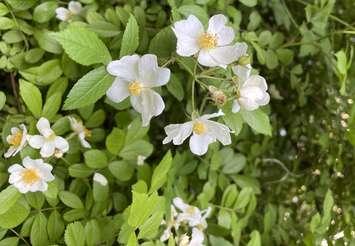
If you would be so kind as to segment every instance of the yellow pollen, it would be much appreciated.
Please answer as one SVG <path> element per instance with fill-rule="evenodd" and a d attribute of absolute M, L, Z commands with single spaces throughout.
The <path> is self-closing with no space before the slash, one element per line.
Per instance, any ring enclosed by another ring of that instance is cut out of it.
<path fill-rule="evenodd" d="M 53 133 L 46 138 L 46 139 L 50 141 L 54 141 L 56 137 L 56 135 L 57 134 Z"/>
<path fill-rule="evenodd" d="M 92 134 L 91 130 L 89 130 L 86 128 L 84 128 L 84 131 L 85 137 L 91 137 L 92 135 Z"/>
<path fill-rule="evenodd" d="M 200 135 L 204 134 L 207 130 L 207 128 L 205 124 L 200 121 L 196 121 L 193 126 L 193 132 L 198 135 Z"/>
<path fill-rule="evenodd" d="M 17 147 L 21 145 L 22 138 L 23 136 L 22 131 L 19 131 L 17 132 L 13 135 L 11 137 L 9 143 L 10 144 Z"/>
<path fill-rule="evenodd" d="M 198 39 L 198 44 L 200 48 L 205 49 L 211 49 L 216 47 L 217 45 L 217 39 L 216 35 L 214 35 L 207 33 L 203 33 Z"/>
<path fill-rule="evenodd" d="M 40 179 L 40 177 L 37 171 L 38 170 L 32 169 L 26 169 L 26 170 L 22 172 L 22 179 L 24 183 L 28 184 L 32 184 L 36 182 Z"/>
<path fill-rule="evenodd" d="M 136 96 L 140 95 L 142 88 L 142 87 L 141 83 L 137 81 L 134 81 L 130 83 L 128 87 L 128 89 L 131 95 Z"/>
<path fill-rule="evenodd" d="M 191 206 L 189 206 L 187 210 L 187 213 L 191 215 L 193 215 L 195 212 L 195 207 Z"/>

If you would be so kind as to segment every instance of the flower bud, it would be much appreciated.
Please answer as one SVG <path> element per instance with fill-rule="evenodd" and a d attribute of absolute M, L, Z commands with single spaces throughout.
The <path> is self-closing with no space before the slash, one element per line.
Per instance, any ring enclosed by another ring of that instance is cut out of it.
<path fill-rule="evenodd" d="M 223 91 L 218 89 L 217 88 L 213 86 L 209 86 L 209 90 L 211 94 L 212 99 L 216 105 L 222 106 L 226 103 L 227 99 L 227 97 Z"/>
<path fill-rule="evenodd" d="M 238 64 L 243 66 L 246 65 L 250 64 L 251 61 L 250 56 L 243 56 L 239 58 L 238 63 Z"/>

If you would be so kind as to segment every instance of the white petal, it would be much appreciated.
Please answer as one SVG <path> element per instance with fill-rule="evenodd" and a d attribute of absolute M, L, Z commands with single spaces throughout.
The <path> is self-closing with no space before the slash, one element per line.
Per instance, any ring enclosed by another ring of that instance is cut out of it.
<path fill-rule="evenodd" d="M 10 183 L 8 184 L 14 184 L 20 182 L 21 182 L 22 178 L 21 172 L 15 172 L 11 174 L 10 174 L 8 182 Z"/>
<path fill-rule="evenodd" d="M 106 94 L 109 99 L 114 102 L 118 103 L 122 101 L 128 97 L 130 93 L 129 94 L 128 87 L 128 81 L 118 78 L 117 77 L 111 86 L 107 91 Z"/>
<path fill-rule="evenodd" d="M 187 204 L 179 197 L 175 197 L 173 200 L 173 202 L 174 206 L 184 212 L 185 211 L 191 206 Z"/>
<path fill-rule="evenodd" d="M 43 136 L 39 135 L 33 135 L 35 136 L 30 136 L 28 140 L 29 144 L 32 148 L 39 149 L 44 145 L 45 140 Z"/>
<path fill-rule="evenodd" d="M 221 117 L 219 116 L 224 116 L 224 114 L 222 110 L 219 110 L 219 111 L 215 113 L 202 115 L 202 116 L 198 118 L 202 120 L 207 120 L 212 118 Z"/>
<path fill-rule="evenodd" d="M 28 192 L 29 191 L 29 187 L 23 183 L 21 182 L 17 182 L 19 183 L 15 183 L 14 186 L 18 189 L 20 193 L 24 193 L 23 194 Z"/>
<path fill-rule="evenodd" d="M 182 36 L 177 39 L 177 51 L 176 49 L 177 54 L 181 56 L 188 57 L 193 55 L 197 53 L 200 49 L 200 48 L 198 45 L 197 39 L 194 39 L 188 36 Z"/>
<path fill-rule="evenodd" d="M 219 66 L 223 67 L 239 59 L 238 51 L 236 48 L 236 46 L 221 46 L 223 47 L 218 47 L 209 50 L 209 54 L 212 58 L 218 65 Z"/>
<path fill-rule="evenodd" d="M 250 64 L 248 64 L 243 66 L 241 65 L 237 65 L 232 67 L 232 69 L 235 75 L 237 75 L 240 80 L 241 84 L 242 84 L 249 78 L 252 68 Z"/>
<path fill-rule="evenodd" d="M 142 126 L 147 126 L 149 123 L 152 117 L 160 115 L 163 111 L 165 107 L 164 101 L 158 93 L 150 89 L 144 89 L 139 96 L 131 96 L 131 103 L 134 109 L 142 115 Z"/>
<path fill-rule="evenodd" d="M 91 148 L 91 146 L 89 142 L 87 141 L 86 141 L 85 137 L 85 133 L 80 133 L 78 136 L 82 146 L 85 148 Z"/>
<path fill-rule="evenodd" d="M 53 142 L 45 142 L 40 151 L 41 156 L 44 158 L 45 158 L 49 157 L 53 155 L 55 151 L 55 143 Z"/>
<path fill-rule="evenodd" d="M 240 105 L 237 99 L 235 99 L 233 103 L 232 110 L 233 113 L 236 113 L 240 111 Z"/>
<path fill-rule="evenodd" d="M 177 21 L 174 25 L 173 30 L 178 39 L 182 37 L 189 37 L 196 40 L 204 31 L 204 28 L 202 24 L 199 20 L 198 18 L 193 15 L 191 15 L 185 20 Z"/>
<path fill-rule="evenodd" d="M 216 139 L 224 145 L 228 145 L 232 143 L 231 142 L 230 129 L 226 126 L 220 123 L 214 121 L 206 120 L 205 123 L 207 125 L 208 131 L 208 135 L 212 136 L 215 140 Z"/>
<path fill-rule="evenodd" d="M 259 106 L 257 102 L 249 98 L 245 97 L 240 97 L 238 100 L 240 105 L 241 105 L 242 108 L 248 111 L 252 111 L 257 109 Z"/>
<path fill-rule="evenodd" d="M 238 58 L 243 57 L 241 56 L 245 56 L 247 55 L 248 45 L 244 42 L 238 42 L 233 46 L 235 46 Z"/>
<path fill-rule="evenodd" d="M 50 127 L 50 123 L 49 122 L 46 118 L 42 117 L 38 120 L 38 121 L 36 125 L 36 126 L 38 130 L 44 137 L 48 137 L 54 133 Z"/>
<path fill-rule="evenodd" d="M 32 167 L 37 168 L 35 167 L 36 163 L 36 160 L 31 159 L 30 157 L 26 156 L 22 161 L 23 166 L 26 168 L 34 168 Z"/>
<path fill-rule="evenodd" d="M 62 7 L 58 7 L 60 8 L 57 8 L 55 12 L 56 12 L 56 18 L 60 20 L 65 21 L 69 20 L 70 16 L 70 11 L 67 9 Z"/>
<path fill-rule="evenodd" d="M 169 81 L 170 77 L 170 70 L 166 68 L 162 68 L 158 67 L 157 56 L 155 55 L 149 54 L 145 54 L 147 55 L 142 56 L 138 63 L 139 69 L 139 77 L 138 81 L 142 82 L 145 87 L 152 87 L 165 85 Z"/>
<path fill-rule="evenodd" d="M 20 131 L 21 130 L 17 127 L 12 127 L 11 130 L 10 130 L 12 135 L 13 135 Z"/>
<path fill-rule="evenodd" d="M 18 150 L 19 149 L 13 146 L 10 146 L 6 153 L 4 155 L 5 158 L 8 158 L 17 154 Z"/>
<path fill-rule="evenodd" d="M 201 135 L 193 134 L 190 139 L 189 144 L 191 152 L 197 155 L 203 155 L 207 152 L 209 144 L 215 141 L 208 135 L 206 134 Z"/>
<path fill-rule="evenodd" d="M 103 186 L 107 186 L 108 182 L 107 178 L 103 175 L 99 173 L 95 173 L 93 177 L 93 180 Z"/>
<path fill-rule="evenodd" d="M 211 50 L 201 50 L 198 55 L 198 61 L 201 65 L 209 67 L 215 67 L 221 65 L 211 56 L 209 52 Z"/>
<path fill-rule="evenodd" d="M 137 55 L 132 55 L 130 56 L 125 56 L 118 60 L 110 62 L 107 67 L 107 71 L 112 75 L 117 76 L 121 78 L 129 81 L 133 81 L 138 79 L 138 66 L 139 56 Z"/>
<path fill-rule="evenodd" d="M 244 87 L 254 86 L 260 88 L 260 90 L 262 90 L 266 91 L 268 87 L 267 86 L 266 80 L 261 76 L 259 75 L 253 75 L 248 78 L 248 80 L 243 84 L 243 88 Z"/>
<path fill-rule="evenodd" d="M 217 44 L 218 46 L 222 46 L 229 45 L 234 40 L 235 36 L 235 35 L 234 31 L 232 27 L 223 27 L 217 34 Z"/>
<path fill-rule="evenodd" d="M 227 17 L 221 14 L 219 14 L 212 16 L 209 20 L 209 22 L 207 32 L 212 34 L 216 34 L 220 32 L 225 26 L 227 21 L 228 21 Z"/>
<path fill-rule="evenodd" d="M 257 100 L 257 103 L 261 106 L 267 105 L 268 104 L 270 100 L 270 96 L 269 94 L 265 92 L 266 93 L 264 93 L 262 98 Z"/>
<path fill-rule="evenodd" d="M 192 233 L 191 238 L 189 245 L 190 246 L 202 246 L 203 244 L 204 239 L 204 235 L 202 231 L 195 227 L 195 228 L 192 229 Z"/>
<path fill-rule="evenodd" d="M 68 5 L 68 9 L 74 14 L 79 14 L 81 12 L 82 8 L 82 6 L 80 2 L 74 1 L 70 1 Z"/>
<path fill-rule="evenodd" d="M 11 173 L 16 172 L 20 172 L 24 169 L 21 165 L 17 164 L 15 164 L 11 165 L 8 169 L 8 172 Z"/>
<path fill-rule="evenodd" d="M 171 124 L 165 127 L 164 129 L 167 135 L 167 137 L 163 140 L 163 144 L 170 143 L 172 140 L 174 145 L 179 145 L 181 144 L 191 135 L 192 131 L 192 122 L 187 122 L 183 124 Z"/>
<path fill-rule="evenodd" d="M 39 191 L 44 192 L 48 189 L 48 185 L 45 181 L 41 181 L 37 183 L 36 186 L 35 185 L 32 189 L 33 192 Z"/>
<path fill-rule="evenodd" d="M 55 139 L 54 144 L 55 142 L 55 148 L 56 148 L 62 151 L 63 152 L 67 152 L 69 149 L 69 144 L 67 140 L 62 137 L 58 136 Z"/>

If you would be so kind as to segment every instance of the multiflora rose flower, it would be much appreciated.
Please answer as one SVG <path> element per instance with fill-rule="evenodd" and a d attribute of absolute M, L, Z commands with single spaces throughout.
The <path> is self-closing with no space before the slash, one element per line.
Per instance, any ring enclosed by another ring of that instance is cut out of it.
<path fill-rule="evenodd" d="M 27 130 L 25 125 L 23 124 L 22 124 L 18 126 L 20 127 L 12 127 L 11 130 L 11 135 L 8 135 L 6 139 L 6 140 L 10 146 L 8 150 L 4 155 L 5 158 L 10 158 L 8 157 L 14 156 L 19 152 L 26 146 L 27 142 Z"/>
<path fill-rule="evenodd" d="M 74 1 L 70 1 L 68 5 L 68 9 L 63 7 L 60 7 L 56 9 L 56 18 L 63 21 L 68 21 L 72 16 L 80 14 L 80 13 L 82 10 L 82 6 L 80 2 Z"/>
<path fill-rule="evenodd" d="M 252 67 L 249 65 L 243 66 L 245 67 L 237 66 L 232 68 L 233 72 L 237 75 L 237 79 L 238 87 L 236 94 L 236 98 L 233 103 L 232 112 L 236 113 L 240 111 L 240 109 L 251 111 L 255 110 L 259 108 L 259 106 L 263 106 L 268 104 L 270 100 L 270 96 L 267 92 L 268 87 L 266 81 L 262 76 L 258 75 L 250 75 Z"/>
<path fill-rule="evenodd" d="M 177 53 L 181 56 L 189 57 L 196 54 L 199 63 L 204 66 L 213 67 L 219 66 L 224 68 L 229 64 L 237 60 L 241 55 L 241 53 L 246 44 L 242 43 L 231 44 L 236 36 L 232 27 L 226 26 L 228 19 L 223 15 L 219 14 L 210 17 L 207 30 L 205 30 L 204 26 L 196 16 L 190 15 L 187 19 L 176 22 L 173 27 L 173 30 L 177 38 Z"/>
<path fill-rule="evenodd" d="M 46 158 L 54 155 L 59 158 L 66 152 L 69 150 L 69 144 L 67 140 L 62 137 L 56 135 L 54 131 L 50 127 L 49 121 L 46 118 L 42 117 L 37 122 L 36 126 L 38 130 L 41 135 L 30 136 L 28 142 L 31 147 L 36 149 L 40 149 L 40 153 L 43 158 Z"/>
<path fill-rule="evenodd" d="M 69 121 L 71 126 L 71 128 L 74 132 L 74 133 L 78 135 L 79 140 L 81 144 L 84 148 L 91 148 L 91 146 L 87 140 L 85 139 L 91 136 L 91 131 L 89 130 L 84 126 L 82 121 L 78 120 L 74 117 L 70 116 L 68 116 Z"/>
<path fill-rule="evenodd" d="M 160 115 L 163 111 L 165 107 L 164 101 L 160 95 L 151 88 L 163 86 L 168 83 L 170 76 L 170 69 L 159 67 L 157 61 L 157 56 L 150 54 L 146 54 L 141 57 L 137 55 L 125 56 L 119 60 L 110 62 L 107 67 L 107 72 L 116 77 L 116 79 L 106 93 L 107 97 L 114 102 L 118 103 L 129 97 L 132 107 L 142 115 L 142 125 L 147 127 L 152 117 Z"/>
<path fill-rule="evenodd" d="M 18 164 L 15 164 L 9 167 L 8 172 L 10 172 L 9 183 L 13 185 L 22 193 L 41 191 L 42 192 L 46 191 L 48 187 L 47 183 L 53 181 L 55 178 L 51 172 L 53 168 L 52 166 L 46 163 L 41 159 L 32 159 L 29 157 L 25 157 L 22 162 L 22 165 Z"/>
<path fill-rule="evenodd" d="M 191 121 L 181 124 L 171 124 L 165 127 L 164 129 L 167 135 L 167 137 L 163 140 L 163 144 L 166 144 L 172 141 L 174 145 L 181 145 L 192 133 L 189 143 L 190 148 L 192 153 L 198 155 L 202 155 L 206 153 L 208 149 L 209 144 L 216 142 L 217 140 L 223 144 L 223 145 L 227 145 L 231 144 L 230 129 L 226 126 L 220 123 L 214 121 L 208 120 L 222 115 L 224 114 L 221 112 L 211 114 L 207 114 L 196 118 Z"/>

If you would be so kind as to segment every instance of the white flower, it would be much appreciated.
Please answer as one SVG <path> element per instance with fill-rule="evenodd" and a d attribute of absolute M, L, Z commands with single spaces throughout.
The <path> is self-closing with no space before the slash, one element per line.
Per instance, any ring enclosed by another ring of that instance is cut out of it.
<path fill-rule="evenodd" d="M 46 158 L 55 155 L 56 157 L 60 157 L 69 150 L 69 145 L 66 139 L 56 135 L 52 129 L 50 128 L 50 124 L 48 120 L 42 117 L 41 117 L 37 123 L 36 126 L 41 135 L 30 136 L 28 141 L 30 146 L 36 149 L 41 149 L 40 153 L 43 158 Z"/>
<path fill-rule="evenodd" d="M 41 159 L 32 159 L 29 157 L 25 157 L 22 162 L 22 165 L 16 164 L 9 167 L 8 172 L 10 172 L 9 183 L 12 184 L 22 193 L 41 191 L 43 192 L 47 190 L 48 186 L 47 182 L 53 181 L 55 177 L 53 176 L 51 172 L 53 168 L 52 166 L 46 163 Z"/>
<path fill-rule="evenodd" d="M 161 237 L 160 238 L 161 241 L 163 242 L 169 239 L 172 234 L 171 230 L 174 228 L 176 232 L 181 224 L 176 220 L 176 218 L 178 214 L 174 206 L 171 205 L 170 219 L 169 220 L 166 224 L 166 228 L 163 233 Z"/>
<path fill-rule="evenodd" d="M 216 117 L 223 115 L 223 113 L 219 112 L 212 114 L 207 114 L 192 120 L 192 121 L 181 124 L 171 124 L 165 127 L 164 129 L 167 135 L 167 137 L 163 140 L 163 144 L 166 144 L 172 141 L 174 145 L 181 145 L 192 133 L 189 143 L 190 148 L 192 153 L 198 155 L 202 155 L 206 153 L 208 149 L 209 144 L 216 142 L 217 140 L 223 144 L 223 145 L 227 145 L 231 144 L 230 129 L 226 126 L 220 123 L 213 121 L 208 119 Z"/>
<path fill-rule="evenodd" d="M 27 130 L 24 124 L 22 124 L 18 127 L 12 127 L 11 130 L 11 135 L 8 135 L 6 139 L 6 140 L 10 146 L 8 150 L 4 155 L 5 158 L 10 158 L 8 157 L 14 156 L 19 152 L 26 146 L 27 140 Z"/>
<path fill-rule="evenodd" d="M 251 67 L 249 64 L 245 69 L 240 66 L 236 66 L 232 68 L 234 72 L 238 77 L 239 87 L 237 93 L 237 97 L 234 101 L 232 111 L 233 113 L 239 112 L 241 108 L 248 111 L 252 111 L 258 109 L 260 105 L 261 107 L 269 103 L 270 97 L 267 91 L 268 87 L 266 81 L 262 76 L 258 75 L 250 75 Z"/>
<path fill-rule="evenodd" d="M 173 199 L 173 203 L 175 207 L 179 209 L 182 212 L 177 214 L 177 222 L 179 223 L 183 222 L 188 224 L 191 227 L 196 227 L 202 230 L 206 228 L 207 228 L 207 224 L 206 219 L 209 215 L 211 211 L 211 210 L 210 206 L 208 209 L 202 211 L 198 208 L 185 203 L 184 202 L 181 198 L 177 197 Z"/>
<path fill-rule="evenodd" d="M 241 56 L 241 52 L 243 52 L 245 44 L 243 43 L 238 43 L 231 45 L 235 37 L 234 28 L 226 26 L 227 18 L 223 15 L 219 14 L 211 17 L 209 20 L 207 31 L 205 31 L 204 27 L 197 17 L 190 15 L 187 19 L 176 22 L 172 28 L 177 38 L 177 52 L 180 56 L 184 56 L 186 57 L 198 54 L 198 62 L 202 65 L 212 67 L 220 66 L 224 68 L 229 64 L 237 60 Z"/>
<path fill-rule="evenodd" d="M 108 182 L 107 178 L 103 175 L 99 173 L 95 173 L 93 177 L 93 180 L 103 186 L 107 186 Z"/>
<path fill-rule="evenodd" d="M 204 234 L 202 230 L 198 228 L 194 227 L 192 230 L 191 239 L 188 245 L 189 246 L 202 246 L 203 244 L 204 238 Z"/>
<path fill-rule="evenodd" d="M 144 165 L 144 161 L 145 161 L 147 157 L 142 155 L 138 155 L 137 158 L 137 165 L 140 166 Z"/>
<path fill-rule="evenodd" d="M 134 109 L 142 115 L 142 125 L 147 127 L 152 117 L 160 115 L 163 111 L 165 107 L 164 102 L 159 94 L 152 89 L 154 87 L 159 87 L 167 84 L 170 78 L 170 69 L 159 67 L 157 61 L 157 57 L 151 54 L 147 54 L 140 57 L 138 55 L 126 56 L 123 57 L 119 60 L 110 62 L 107 67 L 107 72 L 116 77 L 116 79 L 106 93 L 109 99 L 117 103 L 122 101 L 128 97 L 130 97 L 130 102 Z"/>
<path fill-rule="evenodd" d="M 74 15 L 78 15 L 82 10 L 82 6 L 80 2 L 74 1 L 70 1 L 68 5 L 68 9 L 63 7 L 60 7 L 56 9 L 56 18 L 63 21 L 67 21 Z"/>
<path fill-rule="evenodd" d="M 79 139 L 82 146 L 86 148 L 91 148 L 91 145 L 87 142 L 85 138 L 91 136 L 91 131 L 86 128 L 83 124 L 82 121 L 77 120 L 73 117 L 69 116 L 68 118 L 70 122 L 71 128 L 78 136 Z"/>

